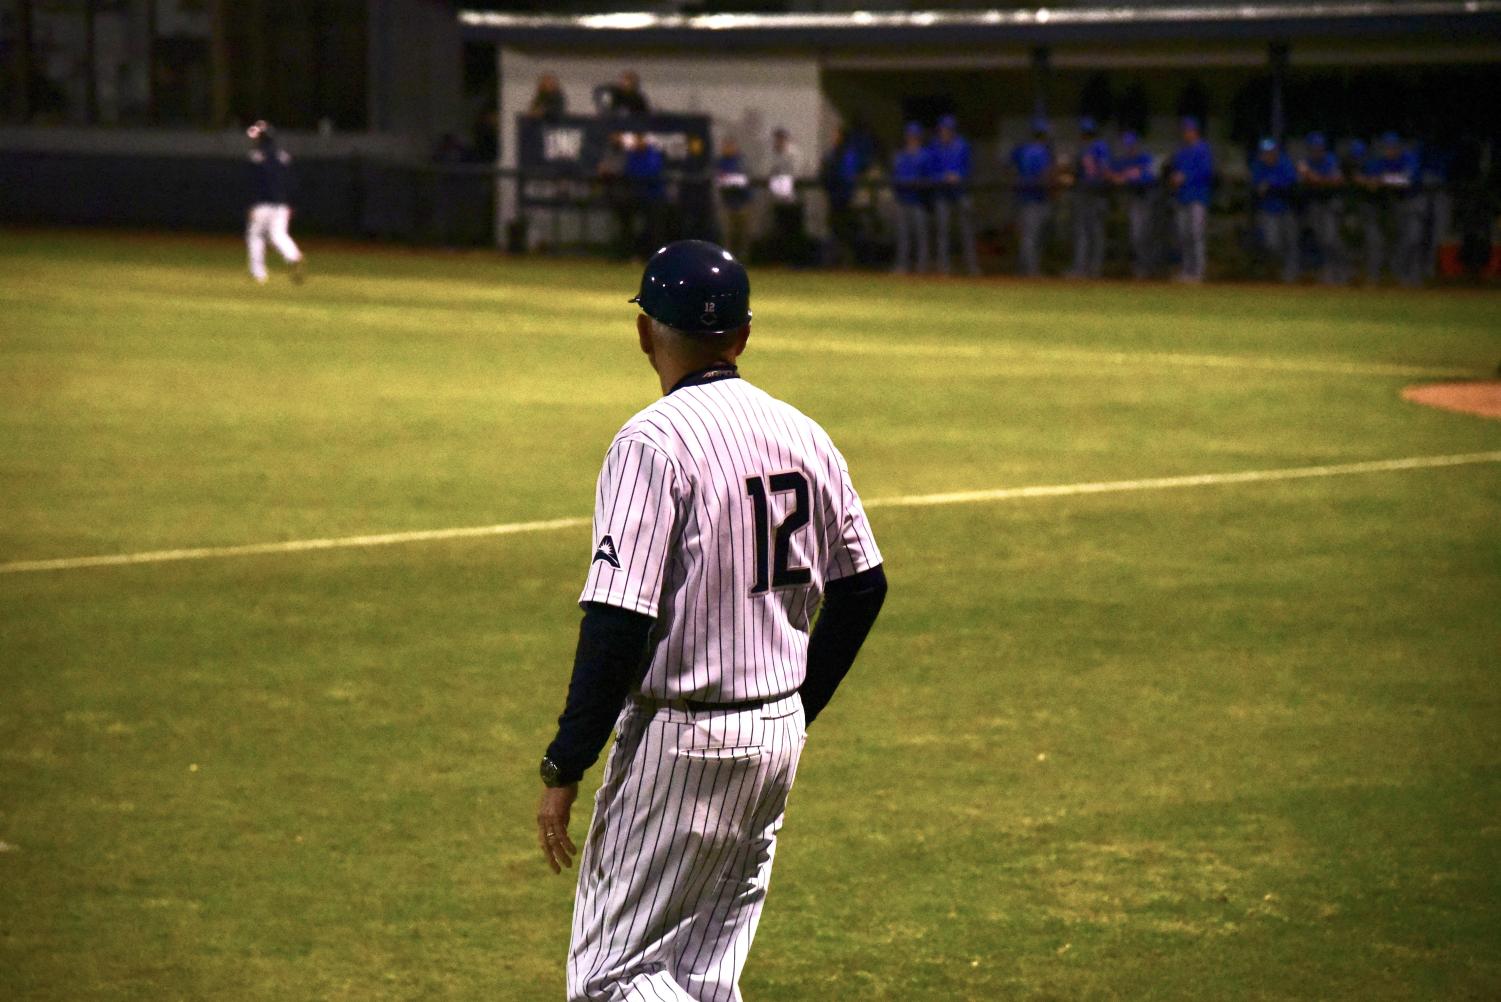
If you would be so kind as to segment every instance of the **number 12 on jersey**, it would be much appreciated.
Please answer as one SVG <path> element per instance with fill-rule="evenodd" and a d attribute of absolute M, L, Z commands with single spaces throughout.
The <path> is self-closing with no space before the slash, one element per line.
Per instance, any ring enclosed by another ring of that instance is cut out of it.
<path fill-rule="evenodd" d="M 753 506 L 754 522 L 756 575 L 751 594 L 763 594 L 770 590 L 809 584 L 811 580 L 811 570 L 805 567 L 789 567 L 792 536 L 808 524 L 810 499 L 808 481 L 802 473 L 794 471 L 773 474 L 768 477 L 750 476 L 745 479 L 746 490 Z M 795 502 L 784 518 L 773 530 L 770 524 L 770 494 L 793 493 Z"/>

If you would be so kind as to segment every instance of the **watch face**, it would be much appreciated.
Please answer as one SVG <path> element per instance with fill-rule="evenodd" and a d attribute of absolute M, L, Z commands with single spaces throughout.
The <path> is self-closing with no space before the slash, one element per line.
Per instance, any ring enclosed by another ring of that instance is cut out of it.
<path fill-rule="evenodd" d="M 544 757 L 541 762 L 540 772 L 543 783 L 548 786 L 553 786 L 557 784 L 560 770 L 558 765 L 549 758 Z"/>

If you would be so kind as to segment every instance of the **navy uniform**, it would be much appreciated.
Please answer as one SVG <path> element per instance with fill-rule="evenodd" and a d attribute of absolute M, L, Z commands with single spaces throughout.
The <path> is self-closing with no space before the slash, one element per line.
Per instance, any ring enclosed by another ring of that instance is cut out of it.
<path fill-rule="evenodd" d="M 1155 265 L 1154 223 L 1156 216 L 1157 179 L 1153 158 L 1150 153 L 1140 148 L 1137 133 L 1128 130 L 1120 137 L 1120 150 L 1110 161 L 1110 178 L 1124 197 L 1132 259 L 1132 275 L 1139 279 L 1148 277 Z"/>
<path fill-rule="evenodd" d="M 930 149 L 931 166 L 935 181 L 934 203 L 937 269 L 942 275 L 950 272 L 951 222 L 957 221 L 961 248 L 966 272 L 971 275 L 979 275 L 976 245 L 975 210 L 969 187 L 972 166 L 970 144 L 957 132 L 957 119 L 952 115 L 945 115 L 938 121 L 938 134 Z"/>
<path fill-rule="evenodd" d="M 1262 245 L 1273 260 L 1280 262 L 1281 280 L 1286 283 L 1296 282 L 1299 271 L 1299 228 L 1293 200 L 1296 194 L 1298 175 L 1293 162 L 1281 149 L 1275 139 L 1268 137 L 1260 140 L 1257 158 L 1251 163 L 1251 179 L 1255 203 L 1255 222 Z"/>
<path fill-rule="evenodd" d="M 1307 149 L 1305 157 L 1297 163 L 1297 168 L 1305 199 L 1305 218 L 1317 244 L 1321 260 L 1320 280 L 1326 284 L 1341 284 L 1347 281 L 1348 260 L 1342 233 L 1342 213 L 1341 190 L 1344 186 L 1344 175 L 1338 156 L 1330 149 L 1323 133 L 1313 132 L 1306 138 Z"/>
<path fill-rule="evenodd" d="M 294 187 L 291 155 L 277 146 L 273 128 L 264 121 L 258 121 L 247 129 L 247 136 L 255 143 L 248 157 L 252 168 L 252 193 L 247 214 L 246 238 L 250 273 L 257 283 L 264 284 L 268 279 L 265 261 L 265 250 L 268 239 L 289 266 L 294 283 L 303 279 L 304 258 L 300 249 L 290 236 L 291 200 Z"/>
<path fill-rule="evenodd" d="M 929 266 L 929 214 L 933 199 L 933 167 L 931 151 L 923 142 L 923 127 L 916 122 L 906 125 L 904 147 L 893 158 L 892 181 L 896 203 L 896 254 L 893 270 L 899 274 L 909 271 L 926 272 Z"/>
<path fill-rule="evenodd" d="M 1043 242 L 1051 210 L 1050 202 L 1054 173 L 1054 156 L 1048 140 L 1050 130 L 1047 122 L 1040 118 L 1033 121 L 1033 140 L 1017 147 L 1012 154 L 1012 162 L 1016 172 L 1015 190 L 1017 206 L 1018 254 L 1018 273 L 1025 276 L 1040 275 Z"/>
<path fill-rule="evenodd" d="M 1098 136 L 1095 120 L 1086 116 L 1080 122 L 1082 144 L 1075 167 L 1072 207 L 1072 224 L 1074 251 L 1071 277 L 1098 278 L 1102 275 L 1105 253 L 1106 219 L 1108 208 L 1108 177 L 1110 154 L 1108 144 Z"/>
<path fill-rule="evenodd" d="M 538 844 L 555 872 L 572 862 L 568 820 L 578 781 L 616 730 L 580 862 L 566 980 L 569 1002 L 739 1002 L 738 984 L 765 900 L 786 805 L 809 727 L 829 702 L 877 618 L 886 590 L 882 559 L 843 456 L 818 424 L 740 377 L 735 362 L 750 330 L 749 283 L 743 266 L 715 244 L 691 240 L 670 244 L 651 258 L 641 281 L 636 331 L 643 347 L 665 353 L 673 340 L 696 342 L 709 366 L 687 373 L 614 435 L 597 483 L 592 556 L 580 602 L 585 610 L 566 707 L 540 768 L 545 789 L 538 812 Z M 678 376 L 672 359 L 659 376 Z"/>

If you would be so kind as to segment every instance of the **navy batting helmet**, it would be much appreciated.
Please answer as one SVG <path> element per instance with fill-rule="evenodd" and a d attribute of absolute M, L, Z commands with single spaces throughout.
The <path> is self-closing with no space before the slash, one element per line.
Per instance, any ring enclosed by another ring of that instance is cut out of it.
<path fill-rule="evenodd" d="M 693 335 L 717 335 L 737 330 L 751 321 L 749 278 L 745 269 L 729 252 L 714 243 L 698 240 L 680 240 L 659 249 L 646 264 L 638 295 L 628 302 L 637 303 L 648 316 L 678 331 Z"/>

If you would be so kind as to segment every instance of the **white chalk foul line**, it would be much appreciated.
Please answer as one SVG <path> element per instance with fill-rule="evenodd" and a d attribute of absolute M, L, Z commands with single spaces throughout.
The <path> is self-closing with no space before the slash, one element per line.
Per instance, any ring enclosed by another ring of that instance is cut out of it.
<path fill-rule="evenodd" d="M 1038 498 L 1288 480 L 1493 463 L 1501 463 L 1501 450 L 1487 452 L 1415 457 L 1314 466 L 1115 481 L 1033 486 L 876 498 L 865 502 L 866 507 L 918 507 Z M 591 524 L 585 516 L 493 525 L 228 546 L 149 551 L 126 554 L 0 562 L 0 574 L 146 564 L 225 557 L 295 553 L 319 550 L 369 547 L 417 542 L 519 534 L 577 528 Z"/>
<path fill-rule="evenodd" d="M 20 561 L 0 564 L 0 573 L 11 573 L 144 564 L 226 557 L 294 553 L 319 550 L 368 547 L 471 537 L 498 536 L 581 527 L 590 524 L 590 519 L 576 517 L 549 520 L 344 537 L 297 540 L 228 546 L 148 551 L 126 554 Z"/>
<path fill-rule="evenodd" d="M 1501 462 L 1501 451 L 1417 457 L 1316 466 L 1101 482 L 1007 488 L 879 498 L 866 502 L 866 507 L 916 507 L 1022 499 L 1287 480 Z"/>

